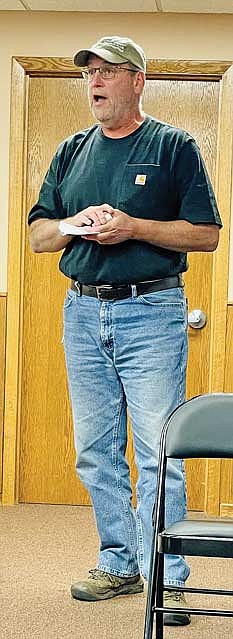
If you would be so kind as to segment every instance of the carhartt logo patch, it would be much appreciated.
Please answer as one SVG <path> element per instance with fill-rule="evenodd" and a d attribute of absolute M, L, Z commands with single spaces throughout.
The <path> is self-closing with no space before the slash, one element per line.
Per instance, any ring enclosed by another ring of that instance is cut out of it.
<path fill-rule="evenodd" d="M 145 185 L 147 177 L 145 174 L 137 174 L 135 180 L 135 184 L 144 185 Z"/>

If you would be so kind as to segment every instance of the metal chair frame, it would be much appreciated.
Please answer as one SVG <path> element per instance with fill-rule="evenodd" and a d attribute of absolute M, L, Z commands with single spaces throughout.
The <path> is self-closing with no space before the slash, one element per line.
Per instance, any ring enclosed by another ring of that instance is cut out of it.
<path fill-rule="evenodd" d="M 151 559 L 144 633 L 144 639 L 152 639 L 154 617 L 156 621 L 155 639 L 164 639 L 163 613 L 168 612 L 180 613 L 184 612 L 194 615 L 224 616 L 233 617 L 233 610 L 194 608 L 175 608 L 163 606 L 163 590 L 178 590 L 187 593 L 222 595 L 233 595 L 232 590 L 168 586 L 164 584 L 164 554 L 172 554 L 197 556 L 233 558 L 233 520 L 221 519 L 183 520 L 165 528 L 165 484 L 167 464 L 167 458 L 233 458 L 233 393 L 210 393 L 192 398 L 174 410 L 165 423 L 161 433 L 157 488 L 157 494 L 152 518 L 154 526 L 151 554 Z"/>

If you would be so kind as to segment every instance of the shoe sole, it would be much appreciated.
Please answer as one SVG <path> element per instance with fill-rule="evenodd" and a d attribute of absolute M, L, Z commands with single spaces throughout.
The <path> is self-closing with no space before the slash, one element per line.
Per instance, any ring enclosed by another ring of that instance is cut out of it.
<path fill-rule="evenodd" d="M 75 587 L 71 587 L 71 594 L 73 598 L 84 601 L 96 601 L 109 599 L 117 596 L 124 595 L 137 594 L 143 592 L 144 586 L 141 584 L 135 585 L 131 587 L 129 586 L 120 586 L 119 588 L 107 591 L 106 593 L 92 594 L 91 593 L 75 589 Z"/>

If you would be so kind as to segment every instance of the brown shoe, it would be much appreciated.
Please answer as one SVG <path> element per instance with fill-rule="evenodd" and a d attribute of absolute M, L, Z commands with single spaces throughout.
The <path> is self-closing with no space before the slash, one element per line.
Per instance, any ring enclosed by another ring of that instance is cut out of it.
<path fill-rule="evenodd" d="M 73 598 L 88 601 L 95 601 L 108 599 L 120 595 L 134 594 L 142 592 L 144 588 L 144 583 L 142 578 L 139 574 L 132 577 L 120 577 L 97 569 L 88 571 L 90 575 L 86 581 L 77 582 L 71 586 L 71 594 Z"/>
<path fill-rule="evenodd" d="M 164 590 L 164 606 L 175 608 L 182 608 L 187 606 L 187 604 L 184 593 L 179 591 L 168 591 Z M 180 613 L 173 612 L 164 613 L 164 625 L 171 626 L 180 626 L 187 625 L 191 623 L 191 618 L 189 613 L 184 612 Z"/>

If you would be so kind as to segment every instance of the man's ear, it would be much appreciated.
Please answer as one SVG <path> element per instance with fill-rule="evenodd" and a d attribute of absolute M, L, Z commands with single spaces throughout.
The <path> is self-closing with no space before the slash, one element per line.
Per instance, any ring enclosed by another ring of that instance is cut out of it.
<path fill-rule="evenodd" d="M 143 90 L 145 83 L 145 75 L 142 71 L 138 71 L 138 72 L 134 74 L 134 83 L 135 93 L 137 94 L 141 94 Z"/>

